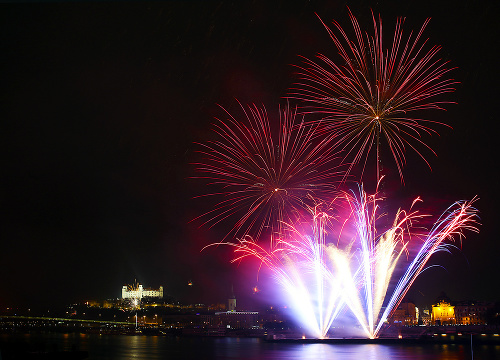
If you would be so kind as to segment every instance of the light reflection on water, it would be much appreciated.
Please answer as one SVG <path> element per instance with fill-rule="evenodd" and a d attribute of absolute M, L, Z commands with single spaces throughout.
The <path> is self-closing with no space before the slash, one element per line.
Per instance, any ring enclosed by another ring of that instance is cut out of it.
<path fill-rule="evenodd" d="M 358 344 L 349 345 L 343 344 L 339 345 L 325 344 L 278 344 L 256 343 L 255 346 L 248 349 L 248 346 L 236 346 L 229 341 L 226 346 L 216 347 L 215 359 L 271 359 L 275 360 L 282 359 L 309 359 L 313 360 L 320 359 L 340 359 L 387 360 L 391 359 L 452 360 L 456 360 L 469 359 L 466 350 L 461 346 L 444 347 L 439 345 L 421 346 L 402 346 L 392 345 Z M 495 359 L 494 355 L 491 359 Z"/>
<path fill-rule="evenodd" d="M 411 346 L 367 344 L 353 344 L 353 345 L 270 343 L 254 338 L 183 338 L 148 336 L 62 334 L 36 334 L 24 335 L 18 334 L 12 335 L 0 334 L 0 345 L 7 342 L 44 343 L 47 351 L 54 349 L 69 351 L 73 348 L 88 351 L 90 360 L 102 360 L 106 359 L 118 360 L 141 359 L 145 360 L 176 359 L 217 359 L 248 360 L 252 359 L 273 360 L 286 360 L 303 359 L 320 360 L 324 359 L 333 360 L 339 359 L 344 360 L 388 360 L 392 359 L 405 360 L 467 360 L 471 359 L 470 347 L 463 345 L 433 345 Z M 500 358 L 500 346 L 486 345 L 479 345 L 474 347 L 474 360 L 491 360 Z"/>

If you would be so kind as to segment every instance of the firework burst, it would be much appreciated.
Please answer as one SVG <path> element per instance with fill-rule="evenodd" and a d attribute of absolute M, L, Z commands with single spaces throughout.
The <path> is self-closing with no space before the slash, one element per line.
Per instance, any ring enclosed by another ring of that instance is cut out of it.
<path fill-rule="evenodd" d="M 391 226 L 382 232 L 377 230 L 378 212 L 380 199 L 376 195 L 368 196 L 361 188 L 359 192 L 345 193 L 340 200 L 346 202 L 351 213 L 341 228 L 350 227 L 355 230 L 349 236 L 340 231 L 338 240 L 328 239 L 328 229 L 332 224 L 332 215 L 315 207 L 309 210 L 313 218 L 309 231 L 302 226 L 286 225 L 286 230 L 268 251 L 248 236 L 236 243 L 225 243 L 235 248 L 233 262 L 249 257 L 257 258 L 263 266 L 269 268 L 283 289 L 285 296 L 291 304 L 300 323 L 315 337 L 325 338 L 343 308 L 349 308 L 367 337 L 376 338 L 382 326 L 393 311 L 399 304 L 432 255 L 449 248 L 456 237 L 462 238 L 464 230 L 476 231 L 477 210 L 472 206 L 475 199 L 469 202 L 458 202 L 449 207 L 438 220 L 429 232 L 412 232 L 412 223 L 425 216 L 414 210 L 406 211 L 398 210 Z M 397 265 L 407 267 L 400 279 L 392 279 Z M 410 259 L 409 242 L 419 245 L 416 255 Z"/>
<path fill-rule="evenodd" d="M 351 222 L 355 232 L 354 246 L 349 246 L 347 250 L 336 247 L 329 248 L 331 260 L 337 265 L 339 254 L 356 260 L 350 264 L 355 270 L 351 275 L 342 277 L 343 286 L 346 290 L 346 303 L 352 311 L 367 335 L 371 338 L 377 337 L 379 331 L 393 310 L 398 306 L 417 277 L 423 271 L 428 260 L 434 253 L 448 249 L 457 237 L 461 239 L 465 230 L 477 232 L 477 210 L 472 206 L 476 200 L 456 202 L 447 209 L 437 220 L 430 231 L 415 231 L 415 224 L 419 219 L 429 216 L 412 209 L 420 199 L 414 201 L 409 211 L 398 210 L 391 227 L 384 231 L 377 231 L 377 223 L 380 219 L 379 212 L 379 203 L 383 200 L 375 194 L 368 196 L 362 189 L 358 192 L 345 193 L 345 198 L 351 210 Z M 397 265 L 407 270 L 389 292 L 390 285 Z M 416 255 L 412 255 L 408 248 L 411 245 L 418 248 Z M 381 313 L 384 303 L 387 308 Z M 408 260 L 404 266 L 404 257 Z"/>
<path fill-rule="evenodd" d="M 264 229 L 270 229 L 271 234 L 279 232 L 283 223 L 293 221 L 306 207 L 311 195 L 320 196 L 326 192 L 330 193 L 334 187 L 334 179 L 338 178 L 334 165 L 335 154 L 326 141 L 321 140 L 316 136 L 317 126 L 305 127 L 303 120 L 297 121 L 296 111 L 287 107 L 279 110 L 279 120 L 276 127 L 270 122 L 265 108 L 255 106 L 241 107 L 245 116 L 240 121 L 227 112 L 225 119 L 218 119 L 214 127 L 217 139 L 206 144 L 201 144 L 204 157 L 203 163 L 195 164 L 201 178 L 208 179 L 210 185 L 215 187 L 216 191 L 203 196 L 215 196 L 222 199 L 212 210 L 200 217 L 207 223 L 213 225 L 227 218 L 239 217 L 230 232 L 241 236 L 249 234 L 258 239 Z"/>
<path fill-rule="evenodd" d="M 351 167 L 364 159 L 365 164 L 369 153 L 375 148 L 377 159 L 377 182 L 380 178 L 379 155 L 381 138 L 385 139 L 396 163 L 402 182 L 403 178 L 402 168 L 405 162 L 405 152 L 407 147 L 413 149 L 428 163 L 417 147 L 421 146 L 433 150 L 421 140 L 422 134 L 437 133 L 429 125 L 435 122 L 418 117 L 421 110 L 440 109 L 448 102 L 440 100 L 440 95 L 453 92 L 456 82 L 448 77 L 447 63 L 437 58 L 440 47 L 435 45 L 427 49 L 427 40 L 423 40 L 423 32 L 430 19 L 426 20 L 418 33 L 411 32 L 405 39 L 403 32 L 404 18 L 398 18 L 390 47 L 384 47 L 381 18 L 376 19 L 372 12 L 373 26 L 373 35 L 363 32 L 353 14 L 349 11 L 356 39 L 352 40 L 337 22 L 333 22 L 336 32 L 323 23 L 338 51 L 343 64 L 338 64 L 323 54 L 319 54 L 316 61 L 304 58 L 304 64 L 298 67 L 299 82 L 290 90 L 290 97 L 307 102 L 306 112 L 322 114 L 325 129 L 330 135 L 334 143 L 346 152 L 346 158 L 352 158 Z"/>
<path fill-rule="evenodd" d="M 362 31 L 355 17 L 350 13 L 355 35 L 353 41 L 336 21 L 336 32 L 324 24 L 342 59 L 341 66 L 320 53 L 316 61 L 305 59 L 299 70 L 299 81 L 290 93 L 290 97 L 306 102 L 305 113 L 318 113 L 322 118 L 305 124 L 289 106 L 281 110 L 278 125 L 270 123 L 265 109 L 255 106 L 241 107 L 245 116 L 239 121 L 229 113 L 215 124 L 216 140 L 203 145 L 204 160 L 196 165 L 198 171 L 217 191 L 207 194 L 222 199 L 216 207 L 200 217 L 211 226 L 226 219 L 235 220 L 229 233 L 235 235 L 238 241 L 218 242 L 212 245 L 225 244 L 234 248 L 234 262 L 252 257 L 271 270 L 302 325 L 315 337 L 325 338 L 339 315 L 345 311 L 350 311 L 367 337 L 376 338 L 385 322 L 404 297 L 433 254 L 440 251 L 447 251 L 466 230 L 477 231 L 477 210 L 472 206 L 476 200 L 456 202 L 441 215 L 429 231 L 413 226 L 425 216 L 412 208 L 421 199 L 416 199 L 408 211 L 398 210 L 390 223 L 381 226 L 380 203 L 384 200 L 376 193 L 368 196 L 360 185 L 358 191 L 332 192 L 336 171 L 336 150 L 344 152 L 343 162 L 350 160 L 348 171 L 342 173 L 345 178 L 355 165 L 363 162 L 363 172 L 370 153 L 375 149 L 377 162 L 377 189 L 382 178 L 379 167 L 381 142 L 384 138 L 395 161 L 402 181 L 406 149 L 411 148 L 427 162 L 419 149 L 420 145 L 429 149 L 422 139 L 422 135 L 437 133 L 431 126 L 437 123 L 420 117 L 420 111 L 444 108 L 441 96 L 454 91 L 455 80 L 448 78 L 447 63 L 437 58 L 440 46 L 429 47 L 423 35 L 428 19 L 417 33 L 403 34 L 403 18 L 398 19 L 390 48 L 383 47 L 382 20 L 373 16 L 373 36 Z M 263 243 L 256 240 L 265 235 L 272 241 Z M 325 204 L 321 199 L 332 200 Z"/>
<path fill-rule="evenodd" d="M 268 268 L 284 291 L 286 297 L 290 302 L 300 323 L 304 325 L 310 335 L 319 338 L 324 338 L 341 308 L 342 300 L 340 282 L 333 274 L 325 261 L 325 225 L 330 222 L 331 217 L 328 213 L 318 210 L 318 206 L 309 209 L 313 217 L 312 226 L 305 224 L 297 225 L 285 224 L 283 231 L 278 239 L 270 245 L 262 245 L 249 236 L 245 236 L 236 243 L 230 242 L 223 243 L 234 248 L 234 257 L 232 262 L 238 262 L 246 258 L 257 258 L 261 263 L 260 267 Z M 310 230 L 310 234 L 304 231 L 305 227 Z"/>
<path fill-rule="evenodd" d="M 126 307 L 132 311 L 140 310 L 142 299 L 139 285 L 136 281 L 134 284 L 131 284 L 127 285 L 127 291 L 128 291 L 130 295 L 129 297 L 125 299 L 125 303 Z"/>
<path fill-rule="evenodd" d="M 134 315 L 135 321 L 135 326 L 137 330 L 138 324 L 138 312 L 141 308 L 141 304 L 142 300 L 141 291 L 138 283 L 135 280 L 134 284 L 127 285 L 127 290 L 130 296 L 124 299 L 124 305 L 126 309 L 132 313 L 136 312 Z"/>

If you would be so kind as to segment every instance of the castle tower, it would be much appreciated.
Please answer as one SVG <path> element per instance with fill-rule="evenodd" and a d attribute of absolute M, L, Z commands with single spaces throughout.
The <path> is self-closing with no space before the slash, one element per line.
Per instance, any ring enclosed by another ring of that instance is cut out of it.
<path fill-rule="evenodd" d="M 236 299 L 234 294 L 233 285 L 231 288 L 231 295 L 229 299 L 228 300 L 228 311 L 235 311 L 236 309 Z"/>

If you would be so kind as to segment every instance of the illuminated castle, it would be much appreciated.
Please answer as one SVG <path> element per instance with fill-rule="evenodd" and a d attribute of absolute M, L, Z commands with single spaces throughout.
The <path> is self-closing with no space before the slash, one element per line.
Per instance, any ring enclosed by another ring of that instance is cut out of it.
<path fill-rule="evenodd" d="M 145 297 L 158 298 L 163 298 L 163 286 L 161 286 L 157 289 L 144 288 L 142 284 L 138 284 L 138 285 L 134 287 L 122 286 L 122 299 L 141 299 Z"/>

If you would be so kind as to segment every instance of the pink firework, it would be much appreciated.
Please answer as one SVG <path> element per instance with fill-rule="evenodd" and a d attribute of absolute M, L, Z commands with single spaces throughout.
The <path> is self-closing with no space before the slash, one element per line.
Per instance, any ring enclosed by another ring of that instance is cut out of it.
<path fill-rule="evenodd" d="M 213 225 L 227 218 L 233 219 L 234 226 L 228 233 L 241 236 L 249 234 L 258 239 L 264 229 L 268 229 L 272 235 L 280 231 L 283 221 L 292 222 L 303 211 L 314 196 L 320 196 L 325 193 L 330 194 L 334 186 L 334 179 L 338 178 L 334 165 L 336 158 L 328 142 L 320 140 L 316 135 L 317 125 L 306 127 L 303 122 L 296 119 L 296 111 L 287 107 L 279 110 L 279 120 L 276 125 L 270 122 L 266 110 L 253 105 L 246 108 L 242 106 L 244 117 L 238 120 L 226 111 L 226 117 L 218 120 L 214 127 L 216 140 L 202 145 L 204 158 L 202 162 L 195 164 L 201 178 L 208 179 L 209 185 L 216 190 L 204 196 L 214 196 L 220 201 L 213 209 L 200 217 L 207 223 Z"/>
<path fill-rule="evenodd" d="M 247 236 L 235 243 L 231 242 L 223 243 L 234 248 L 233 262 L 238 262 L 246 258 L 253 258 L 269 269 L 281 287 L 284 298 L 290 303 L 293 313 L 310 335 L 325 339 L 338 318 L 347 308 L 351 311 L 367 338 L 376 338 L 392 312 L 396 309 L 417 277 L 424 271 L 431 256 L 440 251 L 447 251 L 455 239 L 462 239 L 466 230 L 477 232 L 477 210 L 472 206 L 476 200 L 455 202 L 441 215 L 430 231 L 413 232 L 413 223 L 425 216 L 416 210 L 404 211 L 398 210 L 391 225 L 384 229 L 378 229 L 377 223 L 380 198 L 376 194 L 369 196 L 360 188 L 359 192 L 346 192 L 336 200 L 347 203 L 351 213 L 349 217 L 338 223 L 343 228 L 346 223 L 354 231 L 347 234 L 341 230 L 338 239 L 332 238 L 334 226 L 330 205 L 326 212 L 317 207 L 308 209 L 312 220 L 309 224 L 286 224 L 286 229 L 268 250 Z M 415 254 L 407 249 L 411 242 L 419 248 Z M 396 278 L 396 267 L 404 271 L 400 279 Z"/>
<path fill-rule="evenodd" d="M 426 20 L 418 33 L 411 32 L 407 37 L 403 36 L 403 28 L 404 18 L 398 18 L 390 48 L 384 48 L 381 18 L 376 19 L 372 12 L 373 26 L 373 35 L 363 32 L 353 14 L 349 11 L 356 39 L 352 40 L 337 22 L 333 22 L 338 34 L 323 23 L 337 49 L 342 63 L 337 63 L 323 54 L 319 54 L 316 61 L 305 58 L 298 72 L 299 81 L 291 91 L 290 97 L 305 101 L 307 112 L 321 114 L 326 125 L 325 129 L 330 135 L 335 144 L 347 152 L 346 158 L 352 158 L 352 166 L 367 158 L 368 154 L 375 148 L 377 159 L 377 180 L 380 179 L 379 156 L 381 137 L 385 139 L 397 165 L 400 176 L 403 182 L 402 168 L 405 161 L 405 152 L 407 147 L 412 148 L 428 163 L 417 147 L 423 146 L 433 151 L 421 138 L 423 133 L 431 134 L 437 132 L 427 125 L 437 122 L 420 118 L 420 110 L 443 109 L 442 105 L 450 102 L 440 100 L 440 95 L 453 92 L 456 82 L 446 76 L 451 69 L 447 68 L 447 63 L 438 58 L 439 46 L 427 47 L 427 40 L 422 39 L 423 33 L 430 19 Z"/>

